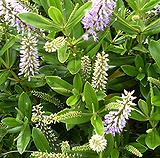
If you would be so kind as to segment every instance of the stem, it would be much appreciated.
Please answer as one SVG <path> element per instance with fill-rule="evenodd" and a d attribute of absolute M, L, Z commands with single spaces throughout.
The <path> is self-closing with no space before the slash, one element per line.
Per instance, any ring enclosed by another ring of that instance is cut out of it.
<path fill-rule="evenodd" d="M 99 158 L 103 158 L 103 152 L 100 152 L 99 157 Z"/>
<path fill-rule="evenodd" d="M 7 68 L 5 69 L 9 69 L 8 65 L 6 63 L 2 58 L 1 56 L 0 58 L 0 62 Z"/>
<path fill-rule="evenodd" d="M 2 157 L 9 154 L 15 153 L 19 153 L 16 149 L 15 151 L 11 151 L 4 153 L 1 154 L 0 157 Z M 25 153 L 31 153 L 35 151 L 33 151 L 25 151 Z"/>
<path fill-rule="evenodd" d="M 13 76 L 16 80 L 16 82 L 20 82 L 20 79 L 19 78 L 14 71 L 10 70 L 12 71 L 10 71 Z"/>
<path fill-rule="evenodd" d="M 112 41 L 112 43 L 114 43 L 116 39 L 117 39 L 120 34 L 121 36 L 122 31 L 118 31 L 117 35 L 115 37 Z"/>

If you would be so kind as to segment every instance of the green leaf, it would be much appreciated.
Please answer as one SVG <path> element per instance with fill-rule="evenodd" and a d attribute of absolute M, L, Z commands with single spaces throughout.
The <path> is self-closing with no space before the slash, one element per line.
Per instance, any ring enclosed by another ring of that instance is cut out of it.
<path fill-rule="evenodd" d="M 40 29 L 48 30 L 53 31 L 59 31 L 60 29 L 58 25 L 54 23 L 50 20 L 42 16 L 35 13 L 19 13 L 18 15 L 23 22 L 30 24 L 30 25 Z"/>
<path fill-rule="evenodd" d="M 62 63 L 64 63 L 68 58 L 70 54 L 71 53 L 67 52 L 68 47 L 67 47 L 66 43 L 65 46 L 61 48 L 58 49 L 58 60 Z"/>
<path fill-rule="evenodd" d="M 156 4 L 158 4 L 160 1 L 160 0 L 149 0 L 142 8 L 141 10 L 145 12 L 152 10 Z"/>
<path fill-rule="evenodd" d="M 10 37 L 9 39 L 1 49 L 0 52 L 0 56 L 2 56 L 8 49 L 14 45 L 16 41 L 16 37 L 14 36 Z"/>
<path fill-rule="evenodd" d="M 144 67 L 144 63 L 143 59 L 140 55 L 136 55 L 135 61 L 135 65 L 137 69 L 142 68 Z"/>
<path fill-rule="evenodd" d="M 80 21 L 83 17 L 85 14 L 86 10 L 90 8 L 92 3 L 90 2 L 86 2 L 84 5 L 79 8 L 78 9 L 78 5 L 76 5 L 69 18 L 66 24 L 66 28 L 68 29 L 73 28 L 79 21 L 80 23 Z"/>
<path fill-rule="evenodd" d="M 124 65 L 120 67 L 122 68 L 122 69 L 128 76 L 132 76 L 132 77 L 136 76 L 138 72 L 136 68 L 134 66 L 128 65 Z"/>
<path fill-rule="evenodd" d="M 88 51 L 87 55 L 91 57 L 92 59 L 94 57 L 100 48 L 100 47 L 102 44 L 104 40 L 109 33 L 109 32 L 108 28 L 100 37 L 100 39 L 97 44 L 94 44 L 93 48 Z M 86 45 L 86 41 L 84 41 L 85 46 Z M 90 48 L 90 46 L 93 44 L 88 44 Z M 92 41 L 92 43 L 93 43 L 93 42 Z"/>
<path fill-rule="evenodd" d="M 33 2 L 37 3 L 39 6 L 41 5 L 40 0 L 33 0 Z"/>
<path fill-rule="evenodd" d="M 144 73 L 140 73 L 136 76 L 136 80 L 137 78 L 140 82 L 141 81 L 145 78 L 145 74 Z"/>
<path fill-rule="evenodd" d="M 141 111 L 135 108 L 134 109 L 131 114 L 130 118 L 131 118 L 138 121 L 147 121 L 148 119 Z"/>
<path fill-rule="evenodd" d="M 69 106 L 73 106 L 74 105 L 79 101 L 80 97 L 79 95 L 73 95 L 71 96 L 67 99 L 66 104 Z"/>
<path fill-rule="evenodd" d="M 1 142 L 3 138 L 7 133 L 7 129 L 6 128 L 2 126 L 1 128 L 0 126 L 0 142 Z"/>
<path fill-rule="evenodd" d="M 8 117 L 3 119 L 2 118 L 2 123 L 6 125 L 8 127 L 13 127 L 20 126 L 24 123 L 22 121 L 15 119 L 17 118 Z"/>
<path fill-rule="evenodd" d="M 70 96 L 71 94 L 72 89 L 73 89 L 72 85 L 65 81 L 60 78 L 61 77 L 55 76 L 47 76 L 46 79 L 47 84 L 55 91 L 58 93 L 66 96 Z"/>
<path fill-rule="evenodd" d="M 45 151 L 50 152 L 51 152 L 51 147 L 50 149 L 49 143 L 44 135 L 40 130 L 40 129 L 33 127 L 32 132 L 32 137 L 35 144 L 38 150 L 40 150 L 42 152 L 47 152 Z"/>
<path fill-rule="evenodd" d="M 133 10 L 133 11 L 137 11 L 138 9 L 137 4 L 135 0 L 126 0 L 128 4 Z"/>
<path fill-rule="evenodd" d="M 53 6 L 60 10 L 62 13 L 62 9 L 61 0 L 47 0 L 47 2 L 49 6 Z"/>
<path fill-rule="evenodd" d="M 5 72 L 1 72 L 0 75 L 0 85 L 2 85 L 7 79 L 9 75 L 9 72 L 7 71 L 3 71 Z"/>
<path fill-rule="evenodd" d="M 17 148 L 19 153 L 22 154 L 24 151 L 25 153 L 25 150 L 28 145 L 30 141 L 31 133 L 29 125 L 27 123 L 26 127 L 25 125 L 23 129 L 22 127 L 22 130 L 19 135 L 17 141 Z"/>
<path fill-rule="evenodd" d="M 147 103 L 143 100 L 141 98 L 138 102 L 138 105 L 143 113 L 147 116 L 149 115 L 149 109 Z"/>
<path fill-rule="evenodd" d="M 111 158 L 119 158 L 120 153 L 118 149 L 113 149 L 111 152 Z"/>
<path fill-rule="evenodd" d="M 32 111 L 32 104 L 30 99 L 28 95 L 26 94 L 28 93 L 23 92 L 19 97 L 18 103 L 18 107 L 21 112 L 30 120 Z"/>
<path fill-rule="evenodd" d="M 104 125 L 102 120 L 100 116 L 96 115 L 93 115 L 91 118 L 91 123 L 94 128 L 94 129 L 96 132 L 98 134 L 103 136 L 104 134 Z"/>
<path fill-rule="evenodd" d="M 22 82 L 21 85 L 22 85 L 32 88 L 36 88 L 44 86 L 46 83 L 45 76 L 42 74 L 37 75 L 30 78 L 32 79 L 29 81 L 27 79 Z"/>
<path fill-rule="evenodd" d="M 48 10 L 49 17 L 53 20 L 54 23 L 62 29 L 64 25 L 64 18 L 60 10 L 55 7 L 51 6 Z"/>
<path fill-rule="evenodd" d="M 82 91 L 82 85 L 83 87 L 82 79 L 80 75 L 81 74 L 76 74 L 73 80 L 73 87 L 77 90 L 78 90 L 80 94 Z"/>
<path fill-rule="evenodd" d="M 160 145 L 160 136 L 157 130 L 156 129 L 152 129 L 152 131 L 148 133 L 145 139 L 145 142 L 148 147 L 149 148 L 153 150 Z"/>
<path fill-rule="evenodd" d="M 152 114 L 150 117 L 150 120 L 159 121 L 160 119 L 160 114 L 159 110 L 153 113 Z"/>
<path fill-rule="evenodd" d="M 63 5 L 65 9 L 63 12 L 65 16 L 65 19 L 68 19 L 74 8 L 74 6 L 72 2 L 72 0 L 63 0 Z"/>
<path fill-rule="evenodd" d="M 129 88 L 127 89 L 132 88 L 138 83 L 134 80 L 136 79 L 131 79 L 126 76 L 121 76 L 123 77 L 118 77 L 113 79 L 108 82 L 108 88 L 116 91 L 124 91 L 122 90 Z"/>
<path fill-rule="evenodd" d="M 160 18 L 154 21 L 146 27 L 145 28 L 143 34 L 147 35 L 151 35 L 156 34 L 160 32 Z"/>
<path fill-rule="evenodd" d="M 115 28 L 123 31 L 127 33 L 132 35 L 137 34 L 138 34 L 139 31 L 140 33 L 140 30 L 139 30 L 130 24 L 130 22 L 125 19 L 121 17 L 117 14 L 115 14 L 115 15 L 117 19 L 113 25 Z"/>
<path fill-rule="evenodd" d="M 81 68 L 81 60 L 77 58 L 74 58 L 68 62 L 67 68 L 72 75 L 73 75 L 79 72 Z"/>
<path fill-rule="evenodd" d="M 152 96 L 151 99 L 151 103 L 155 106 L 160 106 L 160 99 L 159 95 L 154 95 L 156 96 Z"/>
<path fill-rule="evenodd" d="M 46 4 L 46 0 L 39 0 L 46 13 L 48 14 L 48 12 L 49 6 L 47 2 Z"/>
<path fill-rule="evenodd" d="M 112 134 L 110 133 L 105 136 L 107 140 L 107 147 L 104 152 L 104 156 L 109 157 L 110 157 L 111 152 L 113 149 L 115 145 L 114 138 Z"/>
<path fill-rule="evenodd" d="M 160 47 L 160 43 L 157 41 L 151 40 L 150 44 L 149 45 L 149 50 L 152 57 L 155 61 L 159 68 L 160 70 L 160 59 L 159 61 L 160 57 L 160 52 L 159 54 Z"/>
<path fill-rule="evenodd" d="M 148 149 L 147 147 L 140 143 L 135 142 L 130 144 L 135 147 L 137 149 L 142 153 L 146 152 Z M 142 135 L 141 134 L 141 136 L 142 136 Z"/>
<path fill-rule="evenodd" d="M 94 112 L 98 110 L 99 108 L 98 100 L 96 94 L 94 90 L 89 82 L 86 82 L 85 86 L 84 87 L 84 96 L 86 104 L 86 107 L 90 110 L 88 111 Z"/>

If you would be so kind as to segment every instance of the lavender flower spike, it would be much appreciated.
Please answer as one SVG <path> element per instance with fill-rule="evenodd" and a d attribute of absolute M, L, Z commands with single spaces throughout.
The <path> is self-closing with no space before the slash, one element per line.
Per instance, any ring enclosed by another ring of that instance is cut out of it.
<path fill-rule="evenodd" d="M 137 104 L 133 103 L 134 98 L 135 99 L 137 98 L 133 96 L 132 96 L 134 92 L 135 91 L 128 92 L 125 90 L 124 89 L 124 94 L 122 94 L 121 98 L 123 99 L 121 100 L 117 100 L 117 102 L 119 105 L 119 107 L 113 111 L 111 111 L 107 114 L 105 116 L 104 122 L 105 128 L 105 132 L 106 134 L 111 133 L 115 136 L 116 133 L 120 133 L 119 134 L 123 131 L 123 129 L 126 125 L 127 121 L 125 120 L 128 120 L 130 115 L 131 115 L 132 107 L 130 106 L 134 106 Z"/>
<path fill-rule="evenodd" d="M 21 44 L 20 53 L 21 54 L 20 57 L 20 61 L 19 68 L 20 66 L 20 71 L 19 75 L 25 74 L 24 75 L 24 77 L 28 77 L 29 82 L 30 81 L 30 77 L 33 76 L 38 73 L 40 63 L 39 65 L 39 62 L 37 46 L 37 37 L 30 34 L 27 35 L 29 36 L 23 37 Z"/>
<path fill-rule="evenodd" d="M 17 33 L 21 33 L 24 34 L 25 28 L 26 26 L 27 28 L 27 29 L 29 32 L 31 28 L 32 29 L 34 30 L 34 28 L 29 25 L 26 24 L 21 21 L 18 16 L 18 13 L 22 13 L 27 12 L 30 10 L 27 8 L 17 0 L 3 0 L 5 1 L 0 0 L 1 1 L 0 4 L 0 17 L 2 16 L 5 22 L 6 22 L 13 27 L 16 28 L 17 32 Z"/>
<path fill-rule="evenodd" d="M 82 36 L 84 40 L 88 40 L 88 36 L 91 35 L 93 36 L 95 42 L 98 38 L 97 36 L 97 32 L 102 31 L 108 26 L 110 22 L 110 18 L 116 5 L 116 3 L 112 0 L 92 0 L 92 8 L 87 12 L 85 16 L 82 20 L 82 24 L 84 25 L 84 29 L 88 30 L 87 31 L 87 33 L 86 33 Z"/>

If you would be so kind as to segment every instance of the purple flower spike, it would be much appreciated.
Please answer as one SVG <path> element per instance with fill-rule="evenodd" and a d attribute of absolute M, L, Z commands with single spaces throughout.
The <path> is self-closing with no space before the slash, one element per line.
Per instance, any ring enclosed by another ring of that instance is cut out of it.
<path fill-rule="evenodd" d="M 132 101 L 137 98 L 132 96 L 134 92 L 135 91 L 129 92 L 128 93 L 125 89 L 124 91 L 124 95 L 123 93 L 121 97 L 123 99 L 121 100 L 117 100 L 116 104 L 117 102 L 119 105 L 119 107 L 113 111 L 111 111 L 107 114 L 105 115 L 104 120 L 105 132 L 106 134 L 111 133 L 115 136 L 116 133 L 121 133 L 126 125 L 127 121 L 125 120 L 128 120 L 130 115 L 131 115 L 132 107 L 130 106 L 135 106 L 136 104 L 132 102 Z"/>
<path fill-rule="evenodd" d="M 113 0 L 92 0 L 92 8 L 87 12 L 85 16 L 82 20 L 83 26 L 84 24 L 84 29 L 88 30 L 86 34 L 82 36 L 85 39 L 83 40 L 88 40 L 88 35 L 92 35 L 94 39 L 94 41 L 98 41 L 97 32 L 102 31 L 108 26 L 110 22 L 110 18 L 112 14 L 116 4 Z"/>

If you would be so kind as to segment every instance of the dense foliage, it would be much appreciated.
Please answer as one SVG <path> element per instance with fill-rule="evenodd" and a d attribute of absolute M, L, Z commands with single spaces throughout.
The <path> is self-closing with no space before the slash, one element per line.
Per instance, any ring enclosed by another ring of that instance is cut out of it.
<path fill-rule="evenodd" d="M 16 157 L 51 158 L 130 158 L 135 157 L 154 158 L 160 158 L 160 130 L 159 126 L 160 116 L 160 39 L 160 0 L 58 0 L 0 0 L 0 117 L 1 121 L 0 126 L 0 156 L 6 158 Z"/>

